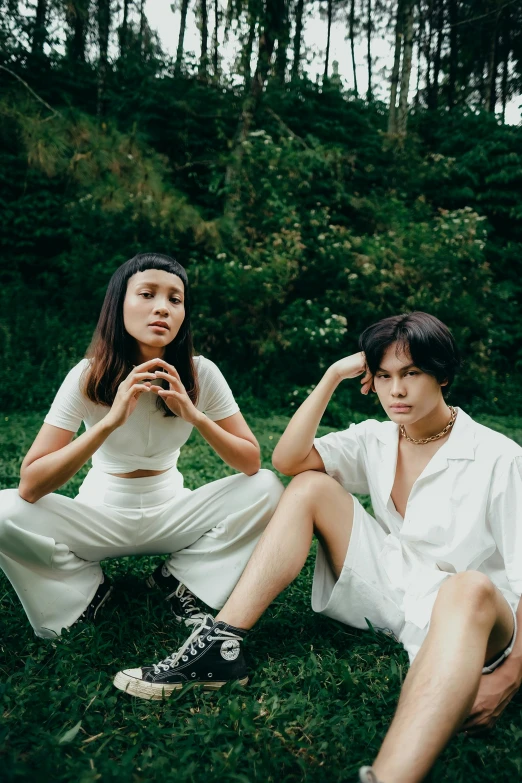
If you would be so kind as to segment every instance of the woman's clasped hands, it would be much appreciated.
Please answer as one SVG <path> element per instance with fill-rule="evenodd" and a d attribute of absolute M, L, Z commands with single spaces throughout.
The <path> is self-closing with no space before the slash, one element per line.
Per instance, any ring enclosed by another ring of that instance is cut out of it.
<path fill-rule="evenodd" d="M 185 388 L 175 367 L 162 360 L 158 360 L 157 364 L 159 364 L 165 369 L 155 370 L 155 375 L 158 380 L 166 380 L 170 386 L 167 390 L 159 386 L 153 385 L 150 389 L 164 400 L 169 409 L 177 416 L 191 424 L 195 424 L 198 418 L 202 415 L 195 406 L 189 396 Z"/>
<path fill-rule="evenodd" d="M 139 397 L 144 393 L 154 393 L 161 397 L 172 412 L 189 423 L 194 424 L 200 413 L 190 399 L 174 366 L 157 357 L 134 367 L 125 380 L 121 382 L 110 410 L 106 418 L 113 427 L 118 427 L 124 424 L 136 407 Z M 164 379 L 168 382 L 169 388 L 165 389 L 156 382 Z"/>

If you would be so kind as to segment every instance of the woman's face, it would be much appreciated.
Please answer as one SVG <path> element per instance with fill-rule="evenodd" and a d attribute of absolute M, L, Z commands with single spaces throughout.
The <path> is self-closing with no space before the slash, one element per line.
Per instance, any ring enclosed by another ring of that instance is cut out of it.
<path fill-rule="evenodd" d="M 157 269 L 150 269 L 135 274 L 128 280 L 126 294 L 123 307 L 124 326 L 129 335 L 136 339 L 139 348 L 157 349 L 157 355 L 162 356 L 165 347 L 174 340 L 185 318 L 184 295 L 184 284 L 177 275 Z"/>

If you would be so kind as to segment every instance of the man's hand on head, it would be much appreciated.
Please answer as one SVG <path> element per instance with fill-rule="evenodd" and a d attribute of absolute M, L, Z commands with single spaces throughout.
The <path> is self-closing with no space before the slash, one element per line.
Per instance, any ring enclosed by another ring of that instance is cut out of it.
<path fill-rule="evenodd" d="M 340 381 L 357 377 L 363 375 L 361 382 L 361 393 L 366 394 L 370 391 L 373 383 L 373 377 L 369 371 L 366 362 L 366 357 L 362 351 L 339 360 L 332 365 L 330 369 L 334 371 Z"/>

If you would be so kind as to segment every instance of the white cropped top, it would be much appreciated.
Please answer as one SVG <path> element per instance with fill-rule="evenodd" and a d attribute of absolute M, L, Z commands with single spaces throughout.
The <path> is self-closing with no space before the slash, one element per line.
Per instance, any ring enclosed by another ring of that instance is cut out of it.
<path fill-rule="evenodd" d="M 163 410 L 156 408 L 156 394 L 141 394 L 135 409 L 124 424 L 111 433 L 92 457 L 93 466 L 106 473 L 128 473 L 139 469 L 150 470 L 166 470 L 176 465 L 181 447 L 188 439 L 193 426 L 179 417 L 165 417 Z M 110 408 L 90 401 L 82 391 L 83 374 L 89 366 L 89 359 L 82 359 L 68 374 L 60 387 L 45 419 L 45 423 L 77 433 L 83 420 L 86 430 L 104 418 Z M 202 356 L 196 356 L 194 360 L 199 382 L 199 396 L 197 408 L 215 422 L 239 412 L 239 408 L 223 375 L 214 363 Z"/>

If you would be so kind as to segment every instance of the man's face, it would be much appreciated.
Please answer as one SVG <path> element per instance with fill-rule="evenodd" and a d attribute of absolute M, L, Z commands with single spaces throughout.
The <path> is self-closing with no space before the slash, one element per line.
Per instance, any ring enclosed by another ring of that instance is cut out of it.
<path fill-rule="evenodd" d="M 431 375 L 427 374 L 414 365 L 409 352 L 401 349 L 397 352 L 397 343 L 393 343 L 386 351 L 381 361 L 380 366 L 374 377 L 374 388 L 386 413 L 392 421 L 400 424 L 411 425 L 433 412 L 442 400 L 441 384 Z"/>

